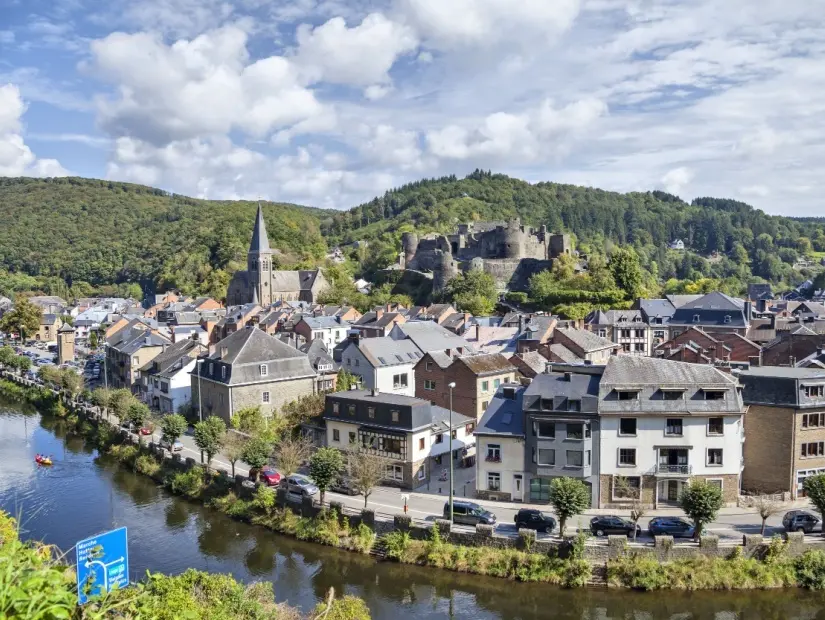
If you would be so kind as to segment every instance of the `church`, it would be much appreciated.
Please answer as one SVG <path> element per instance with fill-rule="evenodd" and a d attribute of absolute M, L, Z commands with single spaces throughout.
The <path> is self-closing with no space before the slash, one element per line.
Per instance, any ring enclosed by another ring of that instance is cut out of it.
<path fill-rule="evenodd" d="M 292 271 L 272 270 L 274 251 L 270 248 L 261 205 L 259 205 L 247 259 L 247 270 L 235 272 L 228 288 L 226 301 L 227 307 L 255 303 L 265 307 L 279 301 L 299 301 L 315 303 L 318 296 L 328 285 L 320 269 Z"/>

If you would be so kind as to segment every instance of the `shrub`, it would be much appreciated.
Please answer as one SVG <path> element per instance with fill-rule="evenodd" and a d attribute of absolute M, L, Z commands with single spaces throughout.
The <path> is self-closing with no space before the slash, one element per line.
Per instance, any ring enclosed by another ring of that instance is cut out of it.
<path fill-rule="evenodd" d="M 409 532 L 405 531 L 394 531 L 382 537 L 386 551 L 386 558 L 399 561 L 403 559 L 410 545 L 411 538 Z"/>
<path fill-rule="evenodd" d="M 252 509 L 252 503 L 238 498 L 234 491 L 224 496 L 213 498 L 208 505 L 226 514 L 231 517 L 240 519 L 247 520 Z"/>
<path fill-rule="evenodd" d="M 284 509 L 276 511 L 270 522 L 274 530 L 291 535 L 296 535 L 301 519 L 289 509 Z"/>
<path fill-rule="evenodd" d="M 136 446 L 129 444 L 112 445 L 108 453 L 120 462 L 128 465 L 134 467 L 137 458 L 139 454 L 139 450 Z"/>
<path fill-rule="evenodd" d="M 364 523 L 360 523 L 355 531 L 350 533 L 348 548 L 353 551 L 365 554 L 369 554 L 376 541 L 376 533 Z"/>
<path fill-rule="evenodd" d="M 157 477 L 162 468 L 160 463 L 152 456 L 143 454 L 137 457 L 134 463 L 134 467 L 137 472 L 153 478 Z"/>
<path fill-rule="evenodd" d="M 825 590 L 825 553 L 820 550 L 810 550 L 794 560 L 794 568 L 796 572 L 796 578 L 799 586 L 813 590 Z"/>
<path fill-rule="evenodd" d="M 185 472 L 177 473 L 172 474 L 168 485 L 173 493 L 191 498 L 196 498 L 200 496 L 204 487 L 204 481 L 203 470 L 199 467 L 194 467 Z"/>

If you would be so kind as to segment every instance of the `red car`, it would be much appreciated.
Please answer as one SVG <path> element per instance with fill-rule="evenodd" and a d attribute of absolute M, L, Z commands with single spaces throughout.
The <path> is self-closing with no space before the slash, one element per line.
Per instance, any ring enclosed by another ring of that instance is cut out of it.
<path fill-rule="evenodd" d="M 259 480 L 269 486 L 278 486 L 282 478 L 281 474 L 271 467 L 265 466 L 259 470 L 254 468 L 250 470 L 249 477 L 252 481 L 256 479 L 256 474 L 259 474 Z"/>
<path fill-rule="evenodd" d="M 142 427 L 139 431 L 141 435 L 150 435 L 153 433 L 154 429 L 153 427 L 149 426 L 145 427 Z"/>

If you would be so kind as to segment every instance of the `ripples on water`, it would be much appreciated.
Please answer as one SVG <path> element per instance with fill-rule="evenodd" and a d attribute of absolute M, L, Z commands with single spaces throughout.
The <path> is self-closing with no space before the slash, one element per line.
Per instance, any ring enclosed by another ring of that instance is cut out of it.
<path fill-rule="evenodd" d="M 0 508 L 21 516 L 24 534 L 69 550 L 76 541 L 112 527 L 128 526 L 132 578 L 140 578 L 148 569 L 175 574 L 190 568 L 229 573 L 244 581 L 273 581 L 277 598 L 308 610 L 331 588 L 365 598 L 375 620 L 399 620 L 409 618 L 616 620 L 746 620 L 825 619 L 823 596 L 797 591 L 728 593 L 638 593 L 597 590 L 561 590 L 541 584 L 523 584 L 388 563 L 379 564 L 367 558 L 289 539 L 243 524 L 171 496 L 144 477 L 137 476 L 112 463 L 100 462 L 80 438 L 67 439 L 62 420 L 45 419 L 12 406 L 0 407 Z M 36 466 L 33 456 L 38 452 L 54 455 L 55 465 L 50 468 Z"/>

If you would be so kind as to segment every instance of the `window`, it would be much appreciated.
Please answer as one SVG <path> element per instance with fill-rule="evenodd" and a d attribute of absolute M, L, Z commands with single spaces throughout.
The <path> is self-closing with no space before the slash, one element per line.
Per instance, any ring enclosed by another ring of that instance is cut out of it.
<path fill-rule="evenodd" d="M 482 392 L 488 392 L 489 390 L 489 381 L 482 381 Z"/>
<path fill-rule="evenodd" d="M 261 364 L 259 368 L 260 372 L 260 376 L 268 376 L 268 368 L 266 364 Z"/>
<path fill-rule="evenodd" d="M 634 346 L 634 350 L 637 352 L 643 352 L 645 351 L 645 347 L 644 343 L 636 343 Z"/>
<path fill-rule="evenodd" d="M 485 460 L 489 462 L 501 462 L 501 449 L 499 444 L 488 444 L 487 449 L 486 456 Z"/>
<path fill-rule="evenodd" d="M 639 338 L 643 338 L 644 336 L 644 330 L 640 329 L 636 329 L 638 330 L 635 330 L 635 337 Z"/>
<path fill-rule="evenodd" d="M 554 409 L 553 400 L 551 399 L 547 399 L 543 398 L 541 399 L 540 408 L 543 410 L 552 410 Z"/>
<path fill-rule="evenodd" d="M 665 337 L 665 331 L 661 330 L 658 330 L 654 331 L 654 339 L 658 339 L 663 340 Z"/>
<path fill-rule="evenodd" d="M 619 448 L 618 463 L 619 466 L 632 467 L 636 466 L 636 448 Z"/>
<path fill-rule="evenodd" d="M 139 357 L 136 356 L 132 358 L 132 364 L 135 366 L 139 365 Z"/>
<path fill-rule="evenodd" d="M 811 398 L 821 397 L 825 396 L 825 385 L 811 385 L 807 386 L 804 386 L 804 389 L 806 397 Z"/>
<path fill-rule="evenodd" d="M 707 482 L 710 486 L 711 485 L 718 487 L 721 491 L 723 488 L 723 480 L 721 479 L 708 479 Z"/>
<path fill-rule="evenodd" d="M 226 379 L 227 373 L 227 369 L 224 365 L 221 369 L 221 377 L 224 381 Z"/>
<path fill-rule="evenodd" d="M 391 418 L 392 422 L 397 423 L 399 422 L 400 416 L 399 411 L 397 410 L 391 410 Z"/>
<path fill-rule="evenodd" d="M 684 391 L 680 390 L 668 390 L 666 389 L 662 391 L 663 400 L 670 401 L 675 401 L 682 400 L 683 398 Z"/>
<path fill-rule="evenodd" d="M 724 435 L 724 422 L 723 418 L 719 417 L 709 418 L 708 425 L 708 435 Z"/>
<path fill-rule="evenodd" d="M 474 430 L 474 423 L 468 423 L 465 427 L 465 434 L 468 435 L 472 434 Z"/>
<path fill-rule="evenodd" d="M 367 410 L 368 416 L 370 419 L 374 419 L 375 417 L 375 408 L 373 407 L 368 407 Z"/>
<path fill-rule="evenodd" d="M 355 358 L 355 366 L 360 366 L 360 358 Z"/>
<path fill-rule="evenodd" d="M 707 451 L 707 466 L 722 466 L 723 462 L 723 450 L 720 448 L 709 448 Z"/>
<path fill-rule="evenodd" d="M 619 434 L 625 436 L 635 436 L 637 433 L 637 418 L 621 418 L 619 426 Z"/>
<path fill-rule="evenodd" d="M 457 430 L 452 430 L 451 433 L 451 437 L 453 440 L 457 439 Z"/>
<path fill-rule="evenodd" d="M 583 424 L 567 423 L 566 428 L 566 438 L 572 440 L 583 440 Z"/>
<path fill-rule="evenodd" d="M 347 365 L 350 366 L 352 365 L 352 361 L 351 358 L 347 358 L 346 361 Z"/>
<path fill-rule="evenodd" d="M 333 441 L 336 442 L 340 442 L 340 433 L 339 429 L 333 429 Z"/>
<path fill-rule="evenodd" d="M 682 419 L 666 419 L 666 425 L 665 434 L 672 436 L 682 436 L 683 432 L 683 424 Z"/>
<path fill-rule="evenodd" d="M 500 473 L 490 472 L 488 474 L 488 491 L 500 491 L 501 486 L 501 482 Z"/>
<path fill-rule="evenodd" d="M 539 421 L 534 426 L 535 429 L 539 438 L 555 439 L 555 422 Z"/>
<path fill-rule="evenodd" d="M 210 361 L 209 368 L 209 375 L 212 376 L 214 375 L 214 364 L 211 362 Z"/>
<path fill-rule="evenodd" d="M 408 386 L 408 376 L 405 372 L 404 374 L 393 375 L 393 385 L 394 389 L 407 388 Z"/>
<path fill-rule="evenodd" d="M 625 338 L 630 338 L 631 336 L 631 330 L 629 329 L 624 329 L 620 330 L 620 337 Z"/>
<path fill-rule="evenodd" d="M 335 416 L 339 414 L 340 404 L 337 402 L 333 402 L 332 405 L 332 412 Z"/>
<path fill-rule="evenodd" d="M 499 379 L 494 379 L 493 384 L 494 389 L 498 389 L 499 388 L 501 384 L 501 380 Z"/>
<path fill-rule="evenodd" d="M 386 471 L 386 478 L 392 480 L 403 481 L 403 469 L 401 465 L 393 464 L 387 466 Z"/>
<path fill-rule="evenodd" d="M 639 395 L 639 391 L 633 391 L 623 390 L 618 392 L 618 400 L 623 401 L 638 400 Z"/>
<path fill-rule="evenodd" d="M 823 456 L 825 453 L 825 442 L 815 442 L 803 443 L 801 446 L 801 458 L 810 458 L 818 456 Z"/>
<path fill-rule="evenodd" d="M 583 467 L 583 451 L 566 451 L 567 467 Z"/>
<path fill-rule="evenodd" d="M 815 413 L 811 414 L 806 414 L 802 416 L 802 428 L 816 428 L 825 426 L 825 413 Z"/>
<path fill-rule="evenodd" d="M 694 315 L 693 316 L 693 322 L 696 323 L 700 322 L 700 315 L 696 314 Z"/>
<path fill-rule="evenodd" d="M 567 404 L 567 410 L 573 412 L 581 412 L 581 400 L 577 399 L 568 399 Z"/>
<path fill-rule="evenodd" d="M 438 433 L 435 438 L 435 444 L 439 444 L 443 443 L 444 438 L 443 433 Z"/>
<path fill-rule="evenodd" d="M 550 479 L 536 478 L 531 478 L 530 483 L 530 500 L 535 503 L 548 502 L 550 493 L 550 485 L 551 481 Z"/>
<path fill-rule="evenodd" d="M 425 370 L 429 372 L 432 371 L 432 362 L 428 361 L 425 364 Z"/>
<path fill-rule="evenodd" d="M 354 432 L 349 432 L 348 436 L 350 445 L 351 444 L 355 444 L 356 442 L 356 433 Z"/>
<path fill-rule="evenodd" d="M 434 391 L 436 388 L 436 382 L 432 380 L 426 380 L 425 378 L 424 384 L 424 388 L 425 390 Z"/>
<path fill-rule="evenodd" d="M 269 404 L 270 402 L 270 393 L 269 391 L 266 391 L 262 392 L 262 403 L 265 404 Z"/>
<path fill-rule="evenodd" d="M 421 437 L 419 440 L 418 444 L 419 446 L 419 450 L 424 450 L 425 448 L 425 438 Z"/>
<path fill-rule="evenodd" d="M 551 449 L 538 449 L 538 465 L 545 466 L 555 466 L 555 450 Z"/>
<path fill-rule="evenodd" d="M 632 476 L 626 477 L 613 477 L 613 497 L 616 500 L 631 499 L 636 499 L 640 497 L 641 480 L 640 477 Z"/>
<path fill-rule="evenodd" d="M 483 401 L 481 407 L 483 411 L 487 411 L 486 410 L 489 404 L 489 401 Z"/>
<path fill-rule="evenodd" d="M 591 467 L 591 452 L 592 451 L 589 450 L 585 451 L 585 465 L 589 467 L 590 465 Z"/>
<path fill-rule="evenodd" d="M 605 329 L 599 329 L 598 331 L 598 335 L 603 338 L 606 338 L 607 336 L 607 330 Z"/>
<path fill-rule="evenodd" d="M 719 390 L 703 390 L 705 400 L 723 400 L 725 396 L 725 391 Z"/>
<path fill-rule="evenodd" d="M 504 399 L 511 400 L 515 400 L 516 396 L 516 390 L 512 388 L 505 388 L 502 394 Z"/>
<path fill-rule="evenodd" d="M 351 404 L 347 406 L 347 411 L 350 416 L 354 416 L 356 411 L 356 406 L 353 404 Z"/>

